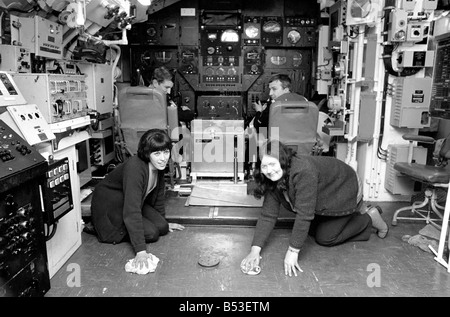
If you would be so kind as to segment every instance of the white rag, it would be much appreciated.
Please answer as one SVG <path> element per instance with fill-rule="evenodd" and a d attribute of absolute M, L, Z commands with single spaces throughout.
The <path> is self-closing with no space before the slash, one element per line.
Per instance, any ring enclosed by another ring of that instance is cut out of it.
<path fill-rule="evenodd" d="M 136 267 L 134 267 L 132 263 L 134 259 L 130 259 L 125 265 L 125 271 L 128 272 L 139 274 L 147 274 L 156 270 L 157 265 L 159 261 L 159 258 L 154 255 L 149 253 L 149 258 L 147 259 L 148 267 L 145 266 L 145 264 L 142 268 Z"/>

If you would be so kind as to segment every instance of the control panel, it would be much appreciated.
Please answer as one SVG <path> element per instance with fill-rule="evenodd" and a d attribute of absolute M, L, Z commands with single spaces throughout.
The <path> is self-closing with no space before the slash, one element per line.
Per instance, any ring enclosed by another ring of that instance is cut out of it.
<path fill-rule="evenodd" d="M 15 105 L 22 105 L 26 103 L 26 101 L 15 82 L 12 79 L 10 74 L 2 71 L 0 74 L 0 106 Z"/>
<path fill-rule="evenodd" d="M 200 29 L 201 35 L 201 46 L 200 85 L 201 89 L 206 91 L 211 90 L 238 90 L 242 86 L 241 81 L 242 67 L 241 54 L 242 54 L 240 45 L 241 37 L 241 28 L 203 27 Z"/>
<path fill-rule="evenodd" d="M 0 146 L 1 150 L 0 159 L 0 297 L 10 297 L 43 296 L 50 288 L 50 284 L 47 260 L 46 246 L 42 218 L 41 195 L 40 188 L 45 180 L 45 172 L 48 165 L 43 157 L 0 119 Z"/>
<path fill-rule="evenodd" d="M 67 157 L 56 161 L 50 161 L 46 175 L 46 185 L 44 188 L 44 201 L 45 205 L 44 222 L 50 225 L 54 223 L 63 216 L 73 209 L 73 203 L 71 186 L 69 168 L 69 161 Z"/>
<path fill-rule="evenodd" d="M 28 103 L 37 104 L 45 120 L 50 124 L 70 120 L 88 115 L 86 86 L 85 81 L 85 75 L 40 74 L 12 74 L 13 79 L 21 90 Z"/>
<path fill-rule="evenodd" d="M 0 120 L 0 178 L 3 178 L 20 173 L 28 166 L 34 164 L 45 161 L 43 157 L 32 147 L 7 125 L 5 124 L 3 120 Z M 0 185 L 0 189 L 13 184 L 6 183 L 9 181 L 6 181 Z"/>
<path fill-rule="evenodd" d="M 303 17 L 299 17 L 294 16 L 290 17 L 285 17 L 284 34 L 284 40 L 283 42 L 284 46 L 303 47 L 314 47 L 316 44 L 316 34 L 317 22 L 315 18 Z"/>
<path fill-rule="evenodd" d="M 258 46 L 261 44 L 261 18 L 259 17 L 254 17 L 246 16 L 248 17 L 244 17 L 243 36 L 242 35 L 243 42 L 242 40 L 243 45 L 247 45 Z"/>
<path fill-rule="evenodd" d="M 8 106 L 7 109 L 9 113 L 20 130 L 22 134 L 27 141 L 30 145 L 34 145 L 43 142 L 49 141 L 55 139 L 55 136 L 51 130 L 49 125 L 45 120 L 42 114 L 37 105 L 27 104 L 29 105 Z"/>
<path fill-rule="evenodd" d="M 204 95 L 198 98 L 198 118 L 221 119 L 238 119 L 242 117 L 242 102 L 243 100 L 241 96 L 231 96 L 227 95 L 221 96 L 210 96 Z"/>
<path fill-rule="evenodd" d="M 436 58 L 432 85 L 431 102 L 430 112 L 433 116 L 450 119 L 450 84 L 448 79 L 450 76 L 450 55 L 450 38 L 446 38 L 438 42 L 436 53 Z"/>
<path fill-rule="evenodd" d="M 262 39 L 262 44 L 268 46 L 279 46 L 283 44 L 283 18 L 278 16 L 267 16 L 262 18 L 261 25 L 262 33 L 261 37 Z"/>
<path fill-rule="evenodd" d="M 238 1 L 234 0 L 199 4 L 198 9 L 189 10 L 182 7 L 180 17 L 180 7 L 166 8 L 149 13 L 151 18 L 144 23 L 138 23 L 133 27 L 129 38 L 131 42 L 131 86 L 138 85 L 142 80 L 146 86 L 150 83 L 150 75 L 156 67 L 164 66 L 175 73 L 173 93 L 181 98 L 177 101 L 178 106 L 186 106 L 195 112 L 197 118 L 235 119 L 233 105 L 240 107 L 238 111 L 246 123 L 253 110 L 250 100 L 257 98 L 265 101 L 268 97 L 268 79 L 275 74 L 286 74 L 292 79 L 291 91 L 311 99 L 314 93 L 313 82 L 314 55 L 317 50 L 318 33 L 322 24 L 320 4 L 316 1 L 310 0 L 303 2 L 292 0 L 274 2 L 269 5 L 256 1 Z M 172 26 L 179 26 L 179 30 L 173 30 Z"/>

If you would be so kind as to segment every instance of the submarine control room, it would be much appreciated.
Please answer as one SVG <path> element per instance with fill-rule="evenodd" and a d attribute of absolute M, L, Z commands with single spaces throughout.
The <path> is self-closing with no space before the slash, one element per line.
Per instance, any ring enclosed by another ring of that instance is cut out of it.
<path fill-rule="evenodd" d="M 0 0 L 0 297 L 165 297 L 190 298 L 168 305 L 175 311 L 270 311 L 273 297 L 441 297 L 450 295 L 449 229 L 450 205 L 446 205 L 450 180 L 450 0 L 6 0 Z M 225 298 L 209 307 L 204 298 Z M 230 302 L 235 298 L 262 298 L 257 301 Z"/>

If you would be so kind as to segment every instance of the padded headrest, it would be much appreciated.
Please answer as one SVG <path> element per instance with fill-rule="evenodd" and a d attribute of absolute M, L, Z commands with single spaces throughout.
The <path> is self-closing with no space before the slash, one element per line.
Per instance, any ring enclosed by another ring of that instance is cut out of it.
<path fill-rule="evenodd" d="M 269 119 L 269 128 L 268 133 L 270 138 L 275 138 L 278 136 L 280 141 L 287 145 L 296 146 L 296 151 L 300 154 L 310 154 L 314 145 L 317 140 L 317 131 L 319 115 L 319 110 L 315 103 L 305 100 L 287 100 L 283 101 L 277 100 L 270 106 Z"/>
<path fill-rule="evenodd" d="M 443 158 L 450 159 L 450 133 L 444 140 L 442 144 L 439 152 L 439 156 Z"/>
<path fill-rule="evenodd" d="M 119 94 L 119 110 L 121 118 L 121 127 L 145 130 L 152 128 L 167 129 L 167 107 L 166 96 L 159 91 L 153 88 L 142 86 L 130 86 L 122 89 Z"/>
<path fill-rule="evenodd" d="M 276 112 L 281 111 L 275 108 L 280 107 L 282 113 L 306 113 L 310 111 L 310 105 L 309 101 L 305 100 L 303 101 L 275 101 L 271 106 L 270 112 Z M 314 105 L 316 109 L 318 107 Z"/>
<path fill-rule="evenodd" d="M 150 99 L 157 100 L 163 105 L 167 105 L 166 96 L 156 89 L 145 86 L 129 86 L 122 89 L 119 94 L 119 107 L 126 102 L 127 99 Z"/>

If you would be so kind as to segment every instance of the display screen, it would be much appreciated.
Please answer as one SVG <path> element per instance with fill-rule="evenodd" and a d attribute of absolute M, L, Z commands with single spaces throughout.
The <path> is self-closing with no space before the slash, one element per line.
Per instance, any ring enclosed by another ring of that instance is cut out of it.
<path fill-rule="evenodd" d="M 209 33 L 208 35 L 208 39 L 211 40 L 216 40 L 217 38 L 217 34 L 215 33 Z"/>
<path fill-rule="evenodd" d="M 239 42 L 239 36 L 237 31 L 236 30 L 228 29 L 226 30 L 224 30 L 221 36 L 221 42 L 226 43 L 230 43 Z"/>

